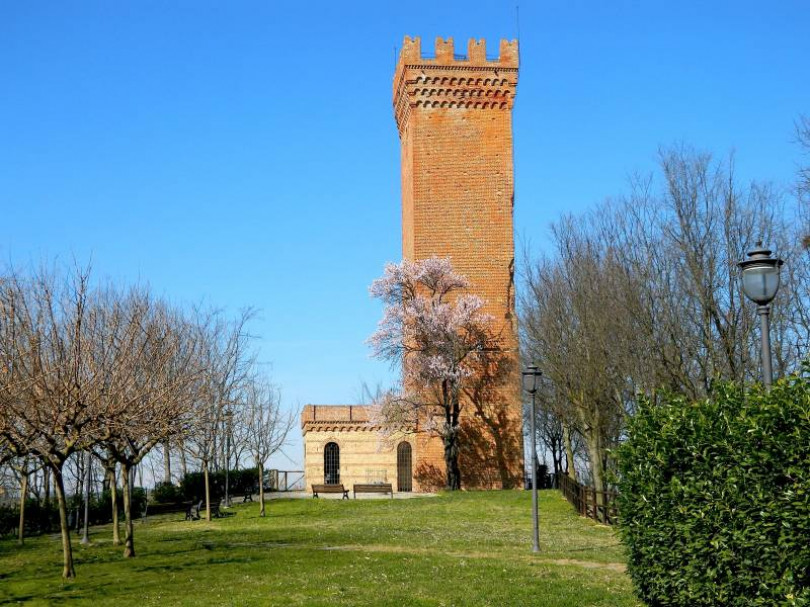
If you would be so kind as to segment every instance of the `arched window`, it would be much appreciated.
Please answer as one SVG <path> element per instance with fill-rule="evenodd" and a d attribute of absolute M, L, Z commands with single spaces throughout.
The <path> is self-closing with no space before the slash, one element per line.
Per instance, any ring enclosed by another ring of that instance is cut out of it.
<path fill-rule="evenodd" d="M 401 442 L 397 448 L 397 492 L 408 492 L 412 491 L 412 449 L 410 443 L 406 442 Z"/>
<path fill-rule="evenodd" d="M 339 446 L 334 442 L 330 442 L 325 445 L 324 450 L 324 484 L 340 484 L 340 465 Z"/>

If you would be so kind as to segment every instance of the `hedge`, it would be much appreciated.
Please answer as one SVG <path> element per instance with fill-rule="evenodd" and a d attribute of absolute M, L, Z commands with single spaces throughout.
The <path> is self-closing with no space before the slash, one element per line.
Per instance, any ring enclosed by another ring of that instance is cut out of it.
<path fill-rule="evenodd" d="M 57 502 L 54 498 L 46 502 L 31 498 L 27 498 L 25 510 L 26 535 L 34 535 L 58 530 L 60 525 Z M 111 513 L 111 496 L 109 490 L 105 490 L 101 495 L 93 494 L 88 505 L 88 519 L 91 526 L 110 523 L 112 518 Z M 0 536 L 17 536 L 19 520 L 19 503 L 10 503 L 0 504 Z M 75 516 L 79 517 L 78 525 L 82 525 L 84 514 L 84 503 L 82 495 L 73 495 L 68 498 L 68 518 L 72 529 L 76 529 L 77 523 Z M 132 497 L 133 516 L 137 518 L 142 515 L 146 502 L 146 493 L 143 488 L 134 487 Z M 117 495 L 118 509 L 123 522 L 123 499 L 122 488 L 118 489 Z"/>
<path fill-rule="evenodd" d="M 229 496 L 240 495 L 258 492 L 258 470 L 256 467 L 237 470 L 230 470 L 228 474 L 228 482 Z M 205 498 L 205 491 L 204 476 L 202 472 L 191 472 L 184 475 L 180 483 L 179 490 L 181 501 L 197 501 Z M 222 500 L 225 495 L 225 470 L 209 471 L 209 486 L 211 500 Z"/>
<path fill-rule="evenodd" d="M 777 383 L 769 394 L 759 387 L 741 388 L 726 384 L 716 389 L 709 399 L 690 403 L 683 397 L 670 395 L 642 403 L 629 423 L 627 439 L 618 450 L 620 534 L 628 550 L 628 571 L 640 598 L 649 606 L 717 606 L 810 605 L 810 384 L 806 376 L 794 376 Z"/>

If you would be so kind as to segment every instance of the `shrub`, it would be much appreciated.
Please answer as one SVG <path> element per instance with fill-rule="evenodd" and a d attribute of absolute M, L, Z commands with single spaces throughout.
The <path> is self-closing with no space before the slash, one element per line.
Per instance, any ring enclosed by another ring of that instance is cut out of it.
<path fill-rule="evenodd" d="M 179 487 L 169 482 L 162 482 L 156 484 L 151 494 L 151 499 L 157 503 L 175 503 L 183 501 L 183 495 Z"/>
<path fill-rule="evenodd" d="M 91 525 L 108 524 L 112 520 L 111 511 L 111 493 L 109 489 L 105 489 L 100 495 L 93 494 L 89 502 L 89 521 Z M 147 498 L 145 489 L 141 487 L 133 487 L 131 499 L 132 514 L 133 518 L 141 517 L 145 509 Z M 74 511 L 79 518 L 78 526 L 81 526 L 84 514 L 84 501 L 82 495 L 76 494 L 68 499 L 69 521 L 71 517 Z M 123 519 L 123 487 L 118 487 L 116 495 L 117 507 L 122 521 Z M 58 511 L 57 513 L 56 525 L 58 528 Z M 77 524 L 73 522 L 75 528 Z"/>
<path fill-rule="evenodd" d="M 679 396 L 663 396 L 656 402 L 644 402 L 629 423 L 628 438 L 618 451 L 620 534 L 628 550 L 628 570 L 639 596 L 650 606 L 705 606 L 810 605 L 810 384 L 806 377 L 795 376 L 777 383 L 769 394 L 759 388 L 743 389 L 728 385 L 719 387 L 709 399 L 694 404 Z"/>
<path fill-rule="evenodd" d="M 55 499 L 46 504 L 33 498 L 27 498 L 25 509 L 25 535 L 33 535 L 59 528 L 59 518 L 57 506 Z M 0 505 L 0 536 L 17 536 L 19 516 L 19 502 L 14 502 Z"/>
<path fill-rule="evenodd" d="M 56 530 L 60 528 L 58 505 L 55 498 L 46 503 L 32 498 L 27 498 L 25 510 L 25 524 L 27 536 Z M 111 523 L 111 492 L 107 489 L 100 494 L 93 494 L 88 505 L 88 517 L 90 526 Z M 0 504 L 0 537 L 17 535 L 19 515 L 19 503 Z M 68 521 L 71 528 L 75 530 L 82 526 L 84 518 L 84 497 L 75 493 L 67 499 Z M 140 487 L 134 487 L 132 495 L 132 512 L 133 518 L 141 517 L 145 509 L 147 493 Z M 123 489 L 119 487 L 117 494 L 117 503 L 120 516 L 123 521 Z"/>
<path fill-rule="evenodd" d="M 258 492 L 258 472 L 256 467 L 229 471 L 228 483 L 230 496 L 239 495 Z M 180 490 L 183 500 L 197 501 L 205 498 L 204 476 L 202 472 L 189 472 L 181 479 Z M 225 494 L 225 470 L 209 471 L 209 487 L 211 499 L 215 501 L 223 499 Z"/>

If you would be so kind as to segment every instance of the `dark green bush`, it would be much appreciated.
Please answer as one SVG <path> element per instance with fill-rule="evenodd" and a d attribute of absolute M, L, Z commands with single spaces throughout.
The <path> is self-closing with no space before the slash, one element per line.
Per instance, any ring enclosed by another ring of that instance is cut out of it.
<path fill-rule="evenodd" d="M 157 503 L 175 503 L 183 501 L 183 495 L 180 488 L 172 483 L 162 482 L 156 484 L 150 495 L 151 500 Z"/>
<path fill-rule="evenodd" d="M 258 492 L 258 472 L 256 467 L 229 471 L 228 483 L 230 496 L 239 495 Z M 202 472 L 190 472 L 183 476 L 180 484 L 181 500 L 196 501 L 205 499 L 204 476 Z M 224 498 L 225 492 L 225 474 L 224 470 L 209 472 L 209 485 L 211 500 L 220 500 Z"/>
<path fill-rule="evenodd" d="M 769 394 L 758 388 L 719 387 L 708 400 L 693 403 L 676 396 L 663 397 L 657 403 L 643 402 L 629 424 L 628 438 L 618 451 L 620 533 L 629 553 L 628 569 L 640 598 L 649 606 L 721 606 L 810 605 L 810 384 L 806 377 L 792 377 L 777 383 Z"/>
<path fill-rule="evenodd" d="M 28 498 L 26 502 L 25 515 L 25 535 L 33 535 L 57 529 L 59 528 L 59 518 L 57 505 L 55 500 L 46 504 L 33 498 Z M 19 522 L 19 502 L 0 505 L 0 536 L 16 536 Z"/>
<path fill-rule="evenodd" d="M 47 503 L 29 497 L 26 501 L 25 514 L 26 535 L 34 535 L 58 530 L 60 526 L 57 500 L 51 500 Z M 104 490 L 101 495 L 93 494 L 88 505 L 88 518 L 90 526 L 110 523 L 112 519 L 111 495 L 109 490 Z M 14 503 L 0 504 L 0 536 L 16 536 L 19 522 L 19 503 Z M 68 497 L 67 510 L 70 527 L 75 530 L 83 525 L 84 515 L 84 497 L 78 494 Z M 132 497 L 132 506 L 133 518 L 142 517 L 146 504 L 146 491 L 140 487 L 134 487 Z M 123 489 L 119 488 L 117 494 L 118 509 L 122 521 L 123 519 Z"/>
<path fill-rule="evenodd" d="M 26 500 L 25 534 L 31 535 L 43 532 L 51 529 L 58 528 L 59 524 L 58 514 L 55 503 L 47 505 L 30 498 Z M 0 504 L 0 537 L 16 536 L 18 531 L 19 517 L 19 505 L 17 501 Z"/>
<path fill-rule="evenodd" d="M 111 493 L 109 489 L 105 489 L 100 495 L 93 494 L 89 503 L 89 521 L 91 525 L 105 524 L 111 522 L 112 516 Z M 133 487 L 132 494 L 132 513 L 133 519 L 142 516 L 145 508 L 147 498 L 145 489 L 141 487 Z M 83 520 L 84 514 L 84 503 L 83 496 L 77 494 L 70 497 L 68 501 L 69 519 L 71 510 L 76 510 L 80 519 L 79 526 Z M 116 494 L 119 514 L 123 521 L 123 487 L 118 487 Z M 58 517 L 55 524 L 58 528 Z M 76 527 L 75 522 L 72 526 Z"/>

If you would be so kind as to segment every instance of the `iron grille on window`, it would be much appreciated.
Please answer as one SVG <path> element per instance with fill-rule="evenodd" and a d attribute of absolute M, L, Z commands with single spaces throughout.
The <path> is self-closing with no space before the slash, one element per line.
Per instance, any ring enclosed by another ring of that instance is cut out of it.
<path fill-rule="evenodd" d="M 408 492 L 412 491 L 412 449 L 410 443 L 406 442 L 401 442 L 397 448 L 397 492 Z"/>
<path fill-rule="evenodd" d="M 339 447 L 334 441 L 326 444 L 324 451 L 324 480 L 325 484 L 340 484 L 340 466 Z"/>

